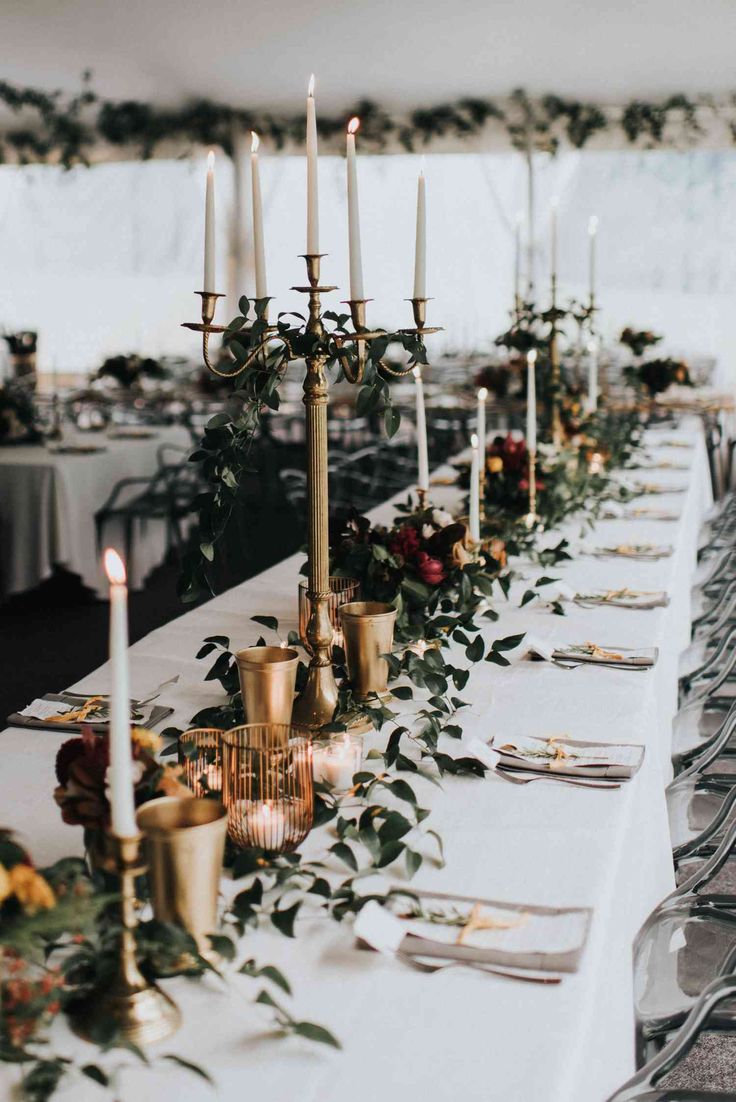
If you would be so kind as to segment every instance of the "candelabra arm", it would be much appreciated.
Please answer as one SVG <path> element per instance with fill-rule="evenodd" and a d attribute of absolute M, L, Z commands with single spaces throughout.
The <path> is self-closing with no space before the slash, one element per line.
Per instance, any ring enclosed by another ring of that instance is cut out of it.
<path fill-rule="evenodd" d="M 213 292 L 195 292 L 202 297 L 201 323 L 182 323 L 182 327 L 202 333 L 202 359 L 208 371 L 219 378 L 226 379 L 235 378 L 260 357 L 265 361 L 267 347 L 275 341 L 282 343 L 286 349 L 288 359 L 294 358 L 288 339 L 273 326 L 266 324 L 260 339 L 249 353 L 244 363 L 236 365 L 232 371 L 223 371 L 211 361 L 209 351 L 209 339 L 211 334 L 223 334 L 227 327 L 213 324 L 213 320 L 217 303 L 222 294 Z M 267 321 L 265 306 L 263 316 L 258 319 Z M 268 299 L 262 301 L 267 304 Z"/>

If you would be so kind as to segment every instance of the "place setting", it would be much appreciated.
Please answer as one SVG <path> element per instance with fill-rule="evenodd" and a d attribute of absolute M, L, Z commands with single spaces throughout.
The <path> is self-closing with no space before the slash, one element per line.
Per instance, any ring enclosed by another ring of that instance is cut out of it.
<path fill-rule="evenodd" d="M 725 10 L 672 24 L 664 45 L 659 19 L 639 19 L 637 42 L 662 87 L 610 78 L 626 49 L 594 9 L 578 30 L 535 2 L 522 13 L 529 49 L 493 65 L 473 44 L 511 41 L 513 19 L 496 4 L 462 20 L 430 0 L 421 10 L 243 9 L 239 28 L 221 0 L 205 8 L 150 0 L 143 36 L 138 12 L 120 6 L 114 22 L 87 0 L 68 12 L 43 0 L 5 22 L 10 67 L 0 80 L 0 233 L 8 289 L 0 298 L 0 563 L 2 763 L 0 774 L 0 1095 L 23 1102 L 268 1097 L 370 1102 L 378 1091 L 424 1102 L 488 1098 L 518 1102 L 645 1102 L 675 1070 L 675 1093 L 733 1098 L 736 1082 L 719 1030 L 693 1038 L 736 990 L 733 961 L 714 967 L 699 943 L 719 945 L 736 921 L 728 877 L 736 826 L 731 764 L 736 434 L 728 336 L 730 193 L 736 114 L 727 61 L 702 44 L 733 41 L 736 19 Z M 577 64 L 585 34 L 598 51 L 586 84 Z M 367 37 L 381 45 L 368 68 L 349 63 Z M 535 41 L 556 64 L 533 72 Z"/>

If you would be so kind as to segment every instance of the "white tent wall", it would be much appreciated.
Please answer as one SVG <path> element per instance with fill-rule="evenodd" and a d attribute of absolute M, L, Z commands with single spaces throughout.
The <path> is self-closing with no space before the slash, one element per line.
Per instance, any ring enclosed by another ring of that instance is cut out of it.
<path fill-rule="evenodd" d="M 105 356 L 132 350 L 152 354 L 196 352 L 196 339 L 178 323 L 198 319 L 198 301 L 192 293 L 201 286 L 204 162 L 199 160 L 107 164 L 68 172 L 52 167 L 0 167 L 0 326 L 39 329 L 41 369 L 92 372 Z M 562 297 L 587 293 L 587 223 L 590 213 L 599 215 L 598 291 L 603 331 L 611 338 L 626 323 L 665 332 L 669 351 L 717 356 L 727 381 L 736 373 L 736 332 L 731 320 L 736 284 L 736 153 L 724 152 L 581 153 L 536 157 L 536 282 L 539 302 L 547 295 L 550 198 L 559 197 L 559 266 Z M 449 348 L 485 348 L 505 325 L 512 294 L 514 219 L 525 204 L 526 169 L 518 153 L 427 155 L 430 322 L 446 326 L 440 342 Z M 360 156 L 360 193 L 366 294 L 373 299 L 368 320 L 385 326 L 407 324 L 412 275 L 417 156 Z M 269 287 L 277 309 L 301 309 L 304 301 L 288 289 L 303 279 L 305 169 L 302 156 L 261 157 Z M 326 301 L 334 308 L 347 296 L 347 247 L 344 160 L 325 156 L 320 163 L 321 222 L 326 281 L 342 288 Z M 223 157 L 217 167 L 218 285 L 228 287 L 228 229 L 232 215 L 233 170 Z M 245 291 L 251 291 L 250 262 L 249 170 L 244 166 Z M 220 305 L 219 321 L 229 320 L 237 306 L 232 300 Z"/>

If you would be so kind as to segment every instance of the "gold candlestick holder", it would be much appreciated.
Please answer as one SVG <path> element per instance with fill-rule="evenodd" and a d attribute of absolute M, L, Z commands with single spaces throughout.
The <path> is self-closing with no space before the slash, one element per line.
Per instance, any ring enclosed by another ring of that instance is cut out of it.
<path fill-rule="evenodd" d="M 540 518 L 536 511 L 537 499 L 536 468 L 536 450 L 529 450 L 529 511 L 524 517 L 524 522 L 529 531 L 538 524 Z"/>
<path fill-rule="evenodd" d="M 362 383 L 368 358 L 368 342 L 388 335 L 382 330 L 370 330 L 367 325 L 367 299 L 346 299 L 355 332 L 326 333 L 322 319 L 321 295 L 337 289 L 321 284 L 321 261 L 325 254 L 303 254 L 307 272 L 307 284 L 291 288 L 308 296 L 308 316 L 304 330 L 314 338 L 314 352 L 304 357 L 306 368 L 303 387 L 306 416 L 308 530 L 307 535 L 308 579 L 307 596 L 311 610 L 305 631 L 311 656 L 306 682 L 294 705 L 293 722 L 312 728 L 318 728 L 331 721 L 336 710 L 338 695 L 331 657 L 333 630 L 329 614 L 330 591 L 329 578 L 327 405 L 329 390 L 325 367 L 332 355 L 337 359 L 347 380 L 354 384 Z M 245 362 L 228 373 L 211 364 L 208 343 L 210 334 L 226 332 L 226 328 L 212 324 L 219 293 L 196 292 L 202 296 L 202 323 L 184 323 L 187 328 L 202 333 L 204 363 L 213 374 L 223 378 L 234 377 L 258 357 L 265 358 L 268 343 L 281 342 L 289 360 L 296 359 L 286 336 L 267 323 L 268 300 L 261 300 L 260 328 L 239 331 L 254 338 L 255 345 Z M 414 335 L 420 339 L 440 331 L 439 327 L 426 327 L 426 296 L 408 299 L 412 306 L 414 327 L 399 330 L 403 335 Z M 413 364 L 400 371 L 381 360 L 375 365 L 388 376 L 403 377 L 413 371 Z"/>
<path fill-rule="evenodd" d="M 153 1044 L 173 1034 L 181 1023 L 181 1015 L 173 1001 L 159 988 L 145 979 L 137 963 L 135 932 L 137 921 L 135 907 L 135 879 L 147 869 L 140 856 L 141 834 L 128 837 L 109 836 L 113 866 L 119 877 L 121 925 L 116 973 L 111 983 L 97 989 L 76 1008 L 71 1017 L 74 1031 L 86 1039 L 92 1039 L 96 1026 L 102 1021 L 113 1022 L 120 1037 L 137 1045 Z"/>

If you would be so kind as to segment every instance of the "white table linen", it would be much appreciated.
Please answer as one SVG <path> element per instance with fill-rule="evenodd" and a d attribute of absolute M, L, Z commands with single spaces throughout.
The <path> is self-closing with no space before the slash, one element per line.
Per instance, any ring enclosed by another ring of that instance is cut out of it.
<path fill-rule="evenodd" d="M 108 587 L 102 572 L 96 541 L 94 513 L 105 504 L 115 485 L 125 477 L 151 477 L 157 469 L 157 452 L 162 443 L 189 447 L 192 441 L 184 427 L 157 427 L 152 438 L 114 439 L 102 434 L 85 434 L 66 441 L 102 445 L 106 450 L 87 455 L 54 453 L 41 446 L 22 445 L 0 448 L 0 597 L 28 591 L 50 576 L 57 564 L 75 574 L 101 597 L 106 597 Z M 140 588 L 149 572 L 160 563 L 165 552 L 165 531 L 161 521 L 134 526 L 129 574 L 130 588 Z M 125 552 L 120 526 L 112 522 L 105 527 L 105 543 Z"/>
<path fill-rule="evenodd" d="M 478 662 L 462 696 L 473 704 L 461 717 L 466 741 L 504 732 L 645 743 L 647 751 L 640 773 L 618 790 L 596 791 L 541 781 L 521 788 L 499 779 L 446 778 L 441 790 L 419 781 L 422 803 L 433 811 L 427 823 L 443 835 L 448 864 L 442 871 L 425 862 L 415 880 L 416 886 L 511 901 L 594 908 L 591 936 L 579 972 L 554 988 L 536 987 L 457 969 L 430 977 L 410 971 L 392 959 L 354 949 L 350 924 L 310 918 L 298 923 L 294 941 L 267 930 L 245 936 L 241 954 L 283 967 L 294 988 L 293 1013 L 331 1027 L 345 1046 L 342 1054 L 269 1035 L 268 1017 L 248 1002 L 257 988 L 238 975 L 227 988 L 211 977 L 198 984 L 178 979 L 165 984 L 183 1010 L 184 1026 L 162 1049 L 198 1061 L 215 1076 L 222 1100 L 240 1102 L 244 1097 L 313 1102 L 372 1102 L 377 1096 L 409 1102 L 538 1102 L 601 1102 L 633 1069 L 631 939 L 649 912 L 674 886 L 663 788 L 669 776 L 670 725 L 676 705 L 677 656 L 688 640 L 689 596 L 699 524 L 710 500 L 705 451 L 697 422 L 676 434 L 694 443 L 690 472 L 661 472 L 661 479 L 688 485 L 688 494 L 651 500 L 682 512 L 679 523 L 607 520 L 597 525 L 592 538 L 613 541 L 674 543 L 676 554 L 657 563 L 583 559 L 528 574 L 559 577 L 576 589 L 619 587 L 666 589 L 673 599 L 668 607 L 647 611 L 569 606 L 564 619 L 535 606 L 517 607 L 525 582 L 515 586 L 511 602 L 497 601 L 502 618 L 483 630 L 489 640 L 525 630 L 555 641 L 660 647 L 657 668 L 646 673 L 584 667 L 566 673 L 550 664 L 516 660 L 509 669 Z M 161 699 L 177 710 L 171 721 L 183 727 L 197 709 L 222 699 L 217 687 L 201 680 L 211 661 L 193 657 L 206 634 L 229 634 L 234 647 L 252 643 L 261 629 L 248 620 L 256 612 L 277 615 L 283 632 L 295 626 L 298 556 L 155 631 L 131 647 L 131 685 L 136 696 L 177 672 L 183 680 Z M 81 830 L 62 825 L 52 798 L 54 756 L 62 736 L 10 728 L 3 733 L 0 793 L 4 824 L 18 830 L 42 863 L 82 849 Z M 125 1073 L 119 1098 L 158 1102 L 162 1090 L 191 1102 L 212 1098 L 206 1086 L 174 1069 L 162 1074 L 133 1067 Z M 59 1099 L 92 1100 L 98 1088 L 75 1081 L 60 1091 Z M 53 1035 L 64 1050 L 94 1056 L 59 1023 Z M 106 689 L 109 671 L 106 665 L 75 686 L 82 691 Z M 329 844 L 324 827 L 306 839 L 304 855 L 321 855 Z M 436 504 L 457 500 L 456 489 L 431 489 Z M 373 515 L 388 521 L 394 512 L 387 504 Z M 450 754 L 463 748 L 447 739 Z"/>

